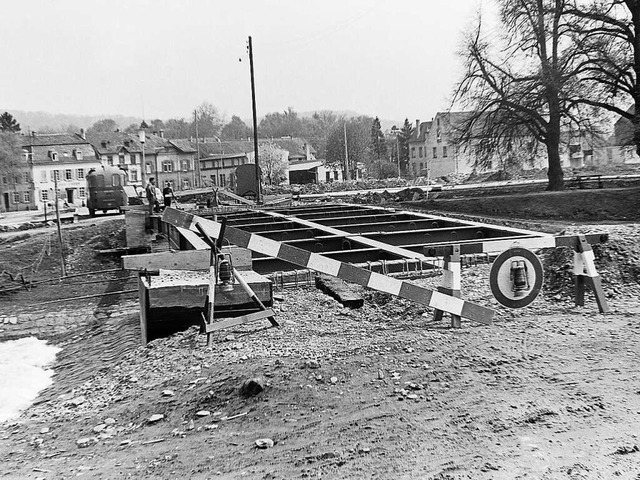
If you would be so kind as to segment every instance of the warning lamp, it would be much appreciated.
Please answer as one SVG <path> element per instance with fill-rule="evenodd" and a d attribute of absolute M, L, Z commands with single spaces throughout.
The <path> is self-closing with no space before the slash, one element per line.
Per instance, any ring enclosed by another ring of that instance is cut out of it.
<path fill-rule="evenodd" d="M 218 265 L 218 276 L 219 278 L 221 291 L 233 291 L 233 268 L 231 262 L 223 256 Z"/>
<path fill-rule="evenodd" d="M 516 297 L 524 296 L 530 288 L 528 277 L 527 267 L 524 260 L 516 260 L 511 262 L 510 274 L 510 278 L 512 285 L 512 291 Z"/>

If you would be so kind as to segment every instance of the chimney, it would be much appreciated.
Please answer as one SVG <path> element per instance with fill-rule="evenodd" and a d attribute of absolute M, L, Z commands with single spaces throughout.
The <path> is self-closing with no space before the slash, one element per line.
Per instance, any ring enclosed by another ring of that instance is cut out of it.
<path fill-rule="evenodd" d="M 84 129 L 82 127 L 80 130 L 80 136 L 84 139 L 86 140 L 86 133 Z"/>
<path fill-rule="evenodd" d="M 310 146 L 307 142 L 305 145 L 305 150 L 306 160 L 309 161 L 310 161 L 311 152 L 310 151 Z"/>
<path fill-rule="evenodd" d="M 160 137 L 164 139 L 165 138 L 164 135 L 164 130 L 162 129 L 160 129 L 159 132 Z"/>
<path fill-rule="evenodd" d="M 418 119 L 416 119 L 415 124 L 415 128 L 418 136 L 420 133 L 420 120 Z"/>

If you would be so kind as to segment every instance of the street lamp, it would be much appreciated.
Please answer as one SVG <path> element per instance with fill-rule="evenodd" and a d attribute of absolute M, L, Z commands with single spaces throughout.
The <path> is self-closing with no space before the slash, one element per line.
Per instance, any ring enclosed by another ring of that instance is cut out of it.
<path fill-rule="evenodd" d="M 138 132 L 139 141 L 142 147 L 142 159 L 141 178 L 142 186 L 144 189 L 145 185 L 146 162 L 145 151 L 145 147 L 146 135 L 145 131 L 143 127 L 144 121 L 143 121 Z"/>
<path fill-rule="evenodd" d="M 399 179 L 401 178 L 400 157 L 399 140 L 399 136 L 401 132 L 398 128 L 394 125 L 391 130 L 391 132 L 396 138 L 397 156 L 398 178 Z"/>

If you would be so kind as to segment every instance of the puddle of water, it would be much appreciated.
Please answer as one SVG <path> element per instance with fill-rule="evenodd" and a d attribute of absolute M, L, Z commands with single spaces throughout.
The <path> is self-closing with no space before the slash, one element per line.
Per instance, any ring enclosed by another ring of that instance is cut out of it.
<path fill-rule="evenodd" d="M 17 417 L 25 409 L 29 407 L 36 398 L 39 392 L 52 383 L 53 370 L 45 368 L 54 361 L 57 353 L 60 349 L 34 337 L 30 337 L 0 343 L 0 423 Z"/>

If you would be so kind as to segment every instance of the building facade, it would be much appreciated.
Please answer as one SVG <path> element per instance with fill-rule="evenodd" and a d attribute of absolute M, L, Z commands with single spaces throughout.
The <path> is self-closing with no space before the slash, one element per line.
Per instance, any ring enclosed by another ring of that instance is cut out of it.
<path fill-rule="evenodd" d="M 57 199 L 70 206 L 81 206 L 85 204 L 86 198 L 86 175 L 91 168 L 96 168 L 100 166 L 95 151 L 92 146 L 82 134 L 39 134 L 33 133 L 22 138 L 22 146 L 24 154 L 31 170 L 31 178 L 33 186 L 32 193 L 34 207 L 40 210 L 46 205 L 54 204 Z"/>
<path fill-rule="evenodd" d="M 100 161 L 103 165 L 116 166 L 128 172 L 129 184 L 143 189 L 150 177 L 156 177 L 156 185 L 162 188 L 168 185 L 177 191 L 186 190 L 197 187 L 199 183 L 196 172 L 196 150 L 188 140 L 168 140 L 162 135 L 147 132 L 143 135 L 120 132 L 100 132 L 91 136 L 90 140 L 94 147 Z"/>

